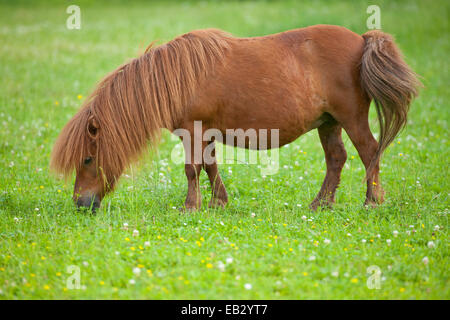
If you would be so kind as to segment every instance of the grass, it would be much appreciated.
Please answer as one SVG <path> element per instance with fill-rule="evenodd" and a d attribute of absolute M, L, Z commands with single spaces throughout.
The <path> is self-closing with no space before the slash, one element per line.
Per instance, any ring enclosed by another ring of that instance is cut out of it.
<path fill-rule="evenodd" d="M 325 162 L 317 133 L 312 131 L 280 151 L 280 171 L 275 175 L 263 177 L 256 166 L 223 165 L 219 168 L 231 199 L 225 210 L 206 210 L 210 195 L 206 174 L 202 176 L 203 210 L 182 215 L 175 209 L 184 203 L 186 184 L 183 166 L 170 162 L 171 152 L 176 143 L 166 134 L 157 153 L 151 159 L 131 168 L 114 193 L 107 197 L 96 215 L 76 211 L 71 200 L 73 181 L 63 182 L 48 172 L 49 154 L 58 133 L 99 79 L 129 58 L 138 55 L 152 40 L 167 41 L 177 35 L 197 28 L 218 27 L 240 36 L 256 36 L 319 23 L 338 24 L 364 34 L 366 17 L 366 2 L 317 1 L 287 2 L 227 2 L 209 1 L 182 3 L 160 2 L 127 4 L 117 1 L 100 4 L 79 1 L 82 17 L 81 30 L 66 30 L 66 0 L 52 3 L 0 3 L 0 124 L 0 299 L 7 299 L 291 299 L 449 299 L 448 213 L 449 209 L 449 121 L 448 22 L 449 3 L 445 1 L 380 1 L 382 29 L 394 35 L 408 62 L 422 77 L 426 88 L 412 106 L 408 126 L 386 152 L 381 165 L 382 182 L 387 194 L 385 203 L 374 210 L 362 207 L 365 193 L 363 165 L 346 135 L 344 141 L 349 155 L 334 209 L 310 212 L 307 207 L 318 191 L 324 176 Z M 378 291 L 367 287 L 369 266 L 377 266 L 381 272 L 381 287 Z M 78 290 L 68 288 L 71 266 L 79 267 L 82 288 Z M 376 115 L 371 113 L 371 123 L 377 132 Z M 427 246 L 432 240 L 435 248 Z"/>

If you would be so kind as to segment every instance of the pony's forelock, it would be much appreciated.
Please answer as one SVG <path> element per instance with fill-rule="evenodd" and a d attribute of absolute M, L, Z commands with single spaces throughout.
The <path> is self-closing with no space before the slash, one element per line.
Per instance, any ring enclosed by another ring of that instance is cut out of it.
<path fill-rule="evenodd" d="M 89 156 L 92 152 L 94 142 L 88 133 L 87 127 L 92 113 L 88 107 L 83 107 L 65 126 L 59 136 L 53 148 L 51 157 L 50 168 L 56 172 L 65 176 L 66 178 L 72 174 L 73 170 L 78 170 L 81 166 L 85 157 Z"/>

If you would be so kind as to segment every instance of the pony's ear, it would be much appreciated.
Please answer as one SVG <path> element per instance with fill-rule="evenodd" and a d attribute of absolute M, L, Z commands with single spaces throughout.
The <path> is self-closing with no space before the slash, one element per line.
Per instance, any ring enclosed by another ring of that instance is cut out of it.
<path fill-rule="evenodd" d="M 91 116 L 88 121 L 87 130 L 89 136 L 93 139 L 95 139 L 98 135 L 99 126 L 98 122 L 95 118 L 94 116 Z"/>

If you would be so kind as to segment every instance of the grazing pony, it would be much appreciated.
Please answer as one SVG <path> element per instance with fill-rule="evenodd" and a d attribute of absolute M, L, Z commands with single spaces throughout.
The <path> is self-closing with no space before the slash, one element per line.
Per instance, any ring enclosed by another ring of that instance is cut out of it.
<path fill-rule="evenodd" d="M 79 206 L 98 208 L 103 197 L 112 190 L 126 167 L 143 153 L 147 146 L 155 145 L 162 127 L 169 130 L 184 129 L 194 135 L 194 121 L 201 121 L 203 130 L 214 128 L 223 133 L 228 129 L 279 129 L 279 146 L 290 143 L 306 132 L 317 128 L 325 154 L 327 170 L 323 185 L 310 207 L 314 209 L 322 205 L 329 206 L 333 203 L 341 172 L 347 157 L 341 135 L 342 128 L 346 131 L 366 168 L 367 190 L 365 204 L 374 205 L 383 201 L 384 192 L 379 181 L 379 161 L 383 152 L 406 123 L 410 103 L 417 95 L 420 84 L 416 75 L 404 61 L 391 36 L 380 31 L 369 31 L 361 36 L 345 28 L 337 26 L 318 25 L 261 37 L 249 38 L 237 38 L 216 29 L 197 30 L 180 36 L 161 46 L 148 48 L 144 54 L 121 66 L 103 79 L 78 112 L 63 129 L 55 144 L 51 159 L 51 168 L 68 177 L 75 168 L 74 202 Z M 228 197 L 216 163 L 202 161 L 203 148 L 214 149 L 214 139 L 197 142 L 203 147 L 199 151 L 182 141 L 191 159 L 201 159 L 187 162 L 185 166 L 188 187 L 185 209 L 196 209 L 200 208 L 199 175 L 202 169 L 206 171 L 212 187 L 211 207 L 226 205 Z M 369 128 L 368 116 L 370 104 L 373 99 L 380 124 L 379 142 L 375 140 Z"/>

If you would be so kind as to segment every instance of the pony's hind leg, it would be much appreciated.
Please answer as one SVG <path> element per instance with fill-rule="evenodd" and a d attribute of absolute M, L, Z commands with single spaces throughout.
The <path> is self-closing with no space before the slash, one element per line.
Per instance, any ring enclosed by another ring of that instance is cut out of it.
<path fill-rule="evenodd" d="M 215 153 L 215 146 L 214 141 L 209 141 L 207 147 L 209 151 L 207 155 L 208 159 L 204 159 L 203 167 L 207 174 L 211 185 L 212 191 L 212 196 L 209 205 L 210 208 L 220 207 L 224 208 L 228 201 L 228 196 L 226 190 L 219 173 L 216 160 Z"/>
<path fill-rule="evenodd" d="M 361 112 L 356 113 L 353 117 L 349 116 L 342 119 L 341 123 L 358 152 L 359 155 L 367 171 L 372 160 L 375 156 L 378 147 L 378 143 L 371 133 L 368 118 L 368 105 L 367 108 Z M 367 177 L 367 190 L 366 194 L 365 205 L 376 206 L 384 201 L 384 191 L 381 186 L 379 176 L 379 160 L 375 165 L 371 175 Z"/>
<path fill-rule="evenodd" d="M 347 154 L 341 137 L 342 127 L 333 119 L 321 125 L 318 129 L 320 140 L 324 150 L 327 168 L 326 175 L 321 188 L 318 194 L 310 206 L 311 210 L 315 210 L 320 206 L 326 206 L 331 207 L 334 202 L 335 194 L 337 188 L 339 184 L 341 172 L 347 158 Z"/>

